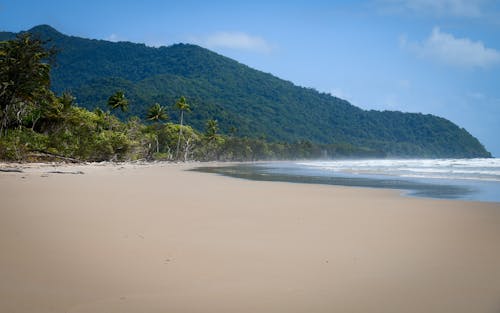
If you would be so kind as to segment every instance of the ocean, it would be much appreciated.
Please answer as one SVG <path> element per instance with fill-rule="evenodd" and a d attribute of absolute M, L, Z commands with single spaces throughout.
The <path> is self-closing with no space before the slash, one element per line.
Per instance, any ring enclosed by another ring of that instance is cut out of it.
<path fill-rule="evenodd" d="M 399 189 L 406 196 L 493 202 L 500 202 L 500 159 L 496 158 L 488 159 L 391 159 L 361 160 L 335 160 L 275 162 L 248 164 L 200 169 L 204 171 L 213 172 L 229 176 L 258 180 L 324 184 L 362 187 Z"/>

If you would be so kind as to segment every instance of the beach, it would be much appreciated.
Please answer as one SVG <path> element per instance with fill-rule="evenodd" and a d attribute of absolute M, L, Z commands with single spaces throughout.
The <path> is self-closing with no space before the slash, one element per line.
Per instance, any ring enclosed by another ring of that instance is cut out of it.
<path fill-rule="evenodd" d="M 253 181 L 191 171 L 197 164 L 159 164 L 20 165 L 21 171 L 0 172 L 0 312 L 80 313 L 87 312 L 197 312 L 210 313 L 261 312 L 444 313 L 500 313 L 500 203 L 426 199 L 403 197 L 398 190 L 376 189 L 293 183 Z M 16 166 L 3 164 L 4 170 Z"/>

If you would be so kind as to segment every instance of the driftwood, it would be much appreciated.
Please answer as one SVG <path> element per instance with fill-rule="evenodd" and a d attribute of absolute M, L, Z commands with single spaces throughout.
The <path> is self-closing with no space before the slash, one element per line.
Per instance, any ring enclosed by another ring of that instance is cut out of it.
<path fill-rule="evenodd" d="M 82 171 L 59 171 L 55 170 L 57 171 L 50 171 L 46 173 L 59 174 L 84 174 L 84 172 Z"/>
<path fill-rule="evenodd" d="M 22 173 L 23 171 L 22 169 L 12 168 L 0 168 L 0 172 L 11 172 Z"/>
<path fill-rule="evenodd" d="M 82 161 L 77 159 L 62 156 L 45 152 L 33 152 L 29 154 L 29 157 L 33 157 L 38 158 L 36 157 L 43 158 L 51 158 L 60 160 L 72 163 L 82 163 Z"/>

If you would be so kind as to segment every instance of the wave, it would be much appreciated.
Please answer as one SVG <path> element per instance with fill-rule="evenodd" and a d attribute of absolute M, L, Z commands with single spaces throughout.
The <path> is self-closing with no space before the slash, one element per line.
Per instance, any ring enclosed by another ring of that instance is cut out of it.
<path fill-rule="evenodd" d="M 383 175 L 404 177 L 427 178 L 477 180 L 500 181 L 500 159 L 411 159 L 407 160 L 399 159 L 386 159 L 382 160 L 346 160 L 297 162 L 296 164 L 307 168 L 335 172 L 362 175 Z"/>

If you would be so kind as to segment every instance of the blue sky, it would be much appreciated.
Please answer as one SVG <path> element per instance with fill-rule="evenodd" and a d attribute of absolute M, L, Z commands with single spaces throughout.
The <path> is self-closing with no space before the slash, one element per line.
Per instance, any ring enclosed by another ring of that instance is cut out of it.
<path fill-rule="evenodd" d="M 180 42 L 195 43 L 251 66 L 302 86 L 309 87 L 341 97 L 364 109 L 395 110 L 435 114 L 449 119 L 473 134 L 496 156 L 500 155 L 500 2 L 495 0 L 387 0 L 341 1 L 181 1 L 93 1 L 58 1 L 0 0 L 0 30 L 13 31 L 26 30 L 39 24 L 49 24 L 64 33 L 89 38 L 138 42 L 153 46 L 168 45 Z"/>

